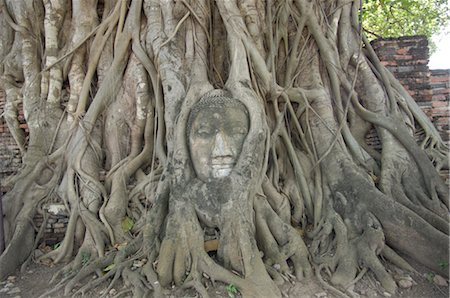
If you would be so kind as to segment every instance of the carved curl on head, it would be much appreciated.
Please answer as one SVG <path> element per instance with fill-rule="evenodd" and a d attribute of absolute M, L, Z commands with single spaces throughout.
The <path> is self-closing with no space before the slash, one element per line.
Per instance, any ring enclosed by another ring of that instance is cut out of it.
<path fill-rule="evenodd" d="M 219 110 L 225 107 L 233 107 L 238 108 L 243 111 L 248 115 L 248 111 L 244 104 L 240 101 L 232 96 L 230 92 L 223 90 L 219 89 L 215 89 L 202 96 L 200 100 L 192 106 L 189 116 L 187 126 L 186 134 L 188 139 L 191 131 L 193 121 L 195 120 L 198 113 L 205 108 L 216 108 Z"/>

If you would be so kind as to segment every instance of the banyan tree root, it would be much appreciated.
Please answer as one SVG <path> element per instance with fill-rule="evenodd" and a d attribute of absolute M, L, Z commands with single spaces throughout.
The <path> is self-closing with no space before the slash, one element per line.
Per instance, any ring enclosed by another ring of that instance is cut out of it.
<path fill-rule="evenodd" d="M 390 293 L 394 293 L 397 287 L 393 278 L 389 275 L 379 259 L 379 255 L 385 246 L 385 240 L 381 226 L 373 215 L 368 214 L 368 219 L 363 231 L 360 235 L 348 240 L 347 230 L 344 222 L 340 216 L 332 210 L 328 216 L 328 220 L 325 220 L 317 232 L 318 239 L 323 238 L 327 238 L 326 234 L 334 232 L 336 236 L 335 242 L 331 245 L 335 245 L 335 252 L 332 257 L 322 252 L 324 245 L 330 245 L 330 243 L 322 242 L 313 242 L 313 249 L 317 263 L 321 264 L 321 268 L 326 268 L 332 273 L 330 279 L 331 284 L 345 292 L 352 286 L 360 268 L 366 268 L 361 275 L 369 269 L 374 273 L 386 291 Z M 320 271 L 315 274 L 321 274 Z"/>
<path fill-rule="evenodd" d="M 45 256 L 57 263 L 68 262 L 57 277 L 54 291 L 85 294 L 104 281 L 111 288 L 121 282 L 136 296 L 164 296 L 167 286 L 192 287 L 206 298 L 205 280 L 234 284 L 245 297 L 281 297 L 278 284 L 290 279 L 305 279 L 314 274 L 338 295 L 351 295 L 350 287 L 367 272 L 373 272 L 387 292 L 394 293 L 396 285 L 379 256 L 408 271 L 415 270 L 398 255 L 405 254 L 444 276 L 449 274 L 442 266 L 448 259 L 448 190 L 435 169 L 445 168 L 448 149 L 424 114 L 378 60 L 359 23 L 360 1 L 254 1 L 157 0 L 101 1 L 46 1 L 2 0 L 0 6 L 1 37 L 0 60 L 6 63 L 0 70 L 7 101 L 5 118 L 23 155 L 23 169 L 10 180 L 12 190 L 3 198 L 7 248 L 0 258 L 0 278 L 4 278 L 32 254 L 35 243 L 32 219 L 37 207 L 54 200 L 64 204 L 70 216 L 65 238 L 59 247 Z M 374 128 L 381 142 L 381 152 L 369 147 L 364 138 L 370 128 Z M 22 132 L 15 117 L 21 102 L 29 135 Z M 413 136 L 415 126 L 425 133 L 425 140 L 419 145 Z M 214 240 L 216 253 L 205 251 L 204 242 Z M 78 289 L 78 284 L 94 274 L 98 276 Z M 328 279 L 321 277 L 326 270 Z"/>

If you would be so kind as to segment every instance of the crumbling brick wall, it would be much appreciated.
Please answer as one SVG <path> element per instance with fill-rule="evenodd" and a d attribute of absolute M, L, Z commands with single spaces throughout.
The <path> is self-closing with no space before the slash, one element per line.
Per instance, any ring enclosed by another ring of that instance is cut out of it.
<path fill-rule="evenodd" d="M 432 121 L 437 129 L 440 133 L 444 141 L 450 146 L 450 109 L 449 105 L 450 101 L 450 72 L 449 68 L 444 70 L 431 70 L 430 84 L 433 92 L 432 97 L 432 102 L 431 109 L 429 115 Z M 450 186 L 450 170 L 442 170 L 441 174 Z"/>
<path fill-rule="evenodd" d="M 42 237 L 39 241 L 43 244 L 53 246 L 61 242 L 64 238 L 68 222 L 69 222 L 69 217 L 68 213 L 63 204 L 54 203 L 52 204 L 48 204 L 44 206 L 42 214 L 38 213 L 35 216 L 33 221 L 38 231 L 42 229 Z M 45 226 L 42 225 L 45 223 Z"/>
<path fill-rule="evenodd" d="M 422 36 L 414 36 L 410 37 L 379 39 L 372 42 L 372 46 L 379 57 L 381 63 L 389 69 L 405 88 L 435 125 L 444 141 L 448 143 L 450 134 L 449 125 L 450 70 L 429 70 L 428 64 L 429 58 L 429 50 L 427 37 Z"/>
<path fill-rule="evenodd" d="M 421 108 L 434 124 L 441 136 L 444 142 L 450 145 L 450 126 L 449 128 L 450 112 L 449 104 L 450 98 L 450 70 L 429 70 L 428 64 L 429 58 L 428 38 L 422 36 L 380 39 L 373 41 L 372 45 L 382 64 L 388 68 L 416 101 Z M 381 147 L 374 131 L 372 131 L 366 138 L 367 143 L 376 149 Z M 450 176 L 448 170 L 442 170 L 441 175 L 450 185 Z M 420 130 L 415 132 L 418 140 L 423 139 L 424 134 Z"/>
<path fill-rule="evenodd" d="M 444 141 L 450 144 L 450 120 L 449 115 L 450 110 L 449 106 L 450 100 L 450 70 L 448 69 L 443 70 L 431 70 L 430 82 L 430 86 L 432 91 L 431 110 L 429 114 L 430 117 L 435 126 L 440 133 Z"/>
<path fill-rule="evenodd" d="M 432 92 L 430 82 L 430 72 L 428 67 L 429 55 L 428 41 L 426 37 L 420 36 L 414 36 L 412 37 L 391 38 L 383 39 L 378 39 L 372 42 L 372 46 L 377 54 L 382 64 L 386 66 L 400 82 L 409 93 L 419 104 L 424 102 L 429 103 L 432 99 Z"/>
<path fill-rule="evenodd" d="M 10 133 L 8 129 L 7 125 L 3 116 L 5 108 L 5 95 L 4 91 L 0 89 L 0 115 L 2 115 L 0 118 L 0 191 L 3 193 L 7 191 L 4 186 L 4 182 L 6 178 L 12 174 L 17 172 L 20 167 L 22 163 L 21 152 L 14 139 Z M 21 116 L 23 117 L 23 113 Z"/>

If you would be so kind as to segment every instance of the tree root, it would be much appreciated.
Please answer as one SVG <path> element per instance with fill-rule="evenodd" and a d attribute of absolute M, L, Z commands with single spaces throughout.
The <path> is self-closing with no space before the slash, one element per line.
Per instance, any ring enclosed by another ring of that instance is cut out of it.
<path fill-rule="evenodd" d="M 305 244 L 298 233 L 291 225 L 284 222 L 282 220 L 269 205 L 267 201 L 262 198 L 257 197 L 255 201 L 256 225 L 256 229 L 258 244 L 263 252 L 265 262 L 267 266 L 272 266 L 276 264 L 279 266 L 281 273 L 291 273 L 286 261 L 290 258 L 293 263 L 296 276 L 298 280 L 311 277 L 312 271 L 308 259 L 309 254 Z"/>
<path fill-rule="evenodd" d="M 449 229 L 448 222 L 443 218 L 437 214 L 426 208 L 418 201 L 415 191 L 419 192 L 419 196 L 422 191 L 415 186 L 411 186 L 411 189 L 403 188 L 394 184 L 392 191 L 392 196 L 400 203 L 414 212 L 419 216 L 425 220 L 434 227 L 440 231 L 448 235 L 449 233 Z M 429 200 L 428 197 L 424 199 Z"/>
<path fill-rule="evenodd" d="M 348 288 L 370 269 L 388 292 L 394 292 L 396 286 L 379 258 L 380 254 L 404 270 L 415 270 L 393 250 L 407 253 L 436 269 L 438 262 L 448 260 L 448 193 L 435 171 L 444 166 L 448 154 L 437 132 L 419 108 L 380 63 L 356 24 L 359 1 L 322 1 L 321 6 L 313 1 L 299 0 L 276 3 L 252 0 L 237 1 L 164 1 L 154 0 L 112 1 L 90 1 L 84 6 L 72 5 L 72 22 L 51 4 L 64 3 L 59 1 L 9 1 L 3 12 L 10 26 L 17 31 L 12 50 L 10 67 L 3 75 L 7 80 L 6 120 L 24 156 L 24 170 L 13 179 L 14 189 L 5 201 L 8 249 L 0 258 L 0 279 L 28 256 L 33 247 L 33 226 L 29 223 L 40 200 L 50 197 L 59 183 L 58 193 L 71 214 L 62 246 L 45 256 L 59 262 L 75 258 L 56 275 L 63 280 L 52 290 L 84 295 L 102 282 L 110 282 L 106 293 L 122 279 L 127 287 L 119 296 L 131 290 L 134 296 L 163 296 L 163 287 L 174 285 L 193 288 L 204 297 L 208 296 L 203 277 L 235 285 L 245 297 L 282 296 L 275 283 L 309 277 L 312 273 L 310 259 L 317 266 L 316 274 L 323 285 L 338 296 L 353 295 Z M 194 103 L 213 88 L 224 88 L 247 108 L 250 127 L 237 162 L 230 176 L 216 185 L 198 186 L 186 138 L 187 119 Z M 353 123 L 356 137 L 361 143 L 369 127 L 375 126 L 384 144 L 382 155 L 372 150 L 376 162 L 366 153 L 371 150 L 357 143 L 347 124 Z M 30 134 L 28 145 L 15 117 L 21 97 Z M 204 247 L 205 234 L 216 236 L 218 262 L 208 255 Z M 422 127 L 425 138 L 420 148 L 412 137 L 413 119 Z M 306 230 L 313 241 L 309 252 L 296 227 Z M 122 231 L 121 222 L 127 215 L 135 224 L 131 231 Z M 80 283 L 94 273 L 99 276 L 78 289 Z M 109 169 L 107 180 L 101 183 L 99 172 Z M 381 177 L 382 182 L 374 185 L 369 172 Z M 322 270 L 329 271 L 330 286 L 323 279 Z M 216 203 L 212 211 L 203 207 L 212 200 Z M 398 148 L 404 148 L 401 154 L 385 156 Z M 138 260 L 147 262 L 141 268 L 132 264 Z M 37 11 L 33 20 L 29 19 L 33 6 Z M 361 48 L 361 38 L 367 44 L 365 53 Z M 105 118 L 113 123 L 112 128 L 102 122 Z M 395 139 L 400 141 L 392 147 L 386 145 Z M 100 15 L 103 20 L 96 29 L 95 24 Z M 63 113 L 60 104 L 65 105 L 69 115 Z M 267 34 L 262 34 L 265 22 L 268 28 Z M 65 34 L 64 28 L 71 28 L 71 35 Z M 34 20 L 41 23 L 31 27 Z M 391 248 L 385 245 L 385 236 Z"/>
<path fill-rule="evenodd" d="M 344 298 L 350 298 L 350 297 L 335 287 L 326 282 L 325 281 L 322 276 L 321 273 L 321 272 L 326 266 L 325 264 L 321 264 L 319 265 L 315 265 L 316 269 L 315 267 L 316 276 L 318 279 L 320 284 L 326 289 L 335 295 Z"/>
<path fill-rule="evenodd" d="M 166 234 L 161 244 L 159 259 L 157 270 L 159 281 L 164 288 L 173 282 L 177 285 L 181 285 L 190 271 L 196 270 L 198 259 L 198 252 L 204 251 L 203 244 L 203 233 L 200 227 L 193 209 L 182 205 L 171 210 L 174 212 L 183 214 L 184 223 L 180 225 L 178 221 L 182 219 L 169 213 Z"/>
<path fill-rule="evenodd" d="M 324 239 L 321 233 L 329 234 L 334 230 L 336 241 L 335 247 L 332 256 L 325 256 L 317 255 L 319 246 L 318 240 L 313 240 L 312 251 L 316 254 L 315 261 L 320 264 L 324 264 L 333 271 L 331 278 L 331 283 L 344 289 L 351 284 L 355 277 L 359 267 L 367 268 L 373 271 L 384 288 L 390 293 L 396 292 L 396 285 L 393 279 L 386 271 L 378 258 L 378 256 L 385 246 L 383 231 L 380 224 L 373 214 L 367 213 L 362 222 L 353 227 L 355 220 L 347 217 L 344 222 L 339 215 L 334 211 L 330 210 L 327 216 L 330 226 L 322 224 L 322 229 L 319 233 L 317 230 L 315 239 Z M 345 206 L 349 207 L 345 197 L 341 195 L 340 201 Z M 328 254 L 329 245 L 326 250 L 322 252 Z M 358 226 L 362 226 L 363 231 L 359 231 Z"/>
<path fill-rule="evenodd" d="M 385 245 L 381 253 L 381 255 L 391 262 L 393 264 L 399 267 L 399 268 L 410 272 L 417 273 L 417 271 L 408 263 L 387 245 Z"/>
<path fill-rule="evenodd" d="M 72 291 L 78 283 L 82 281 L 82 280 L 98 270 L 98 269 L 102 270 L 111 263 L 114 257 L 114 253 L 107 256 L 93 261 L 92 260 L 78 271 L 75 269 L 79 266 L 72 266 L 74 271 L 77 272 L 75 276 L 71 278 L 69 282 L 65 286 L 64 291 L 65 295 L 67 295 L 72 292 Z"/>

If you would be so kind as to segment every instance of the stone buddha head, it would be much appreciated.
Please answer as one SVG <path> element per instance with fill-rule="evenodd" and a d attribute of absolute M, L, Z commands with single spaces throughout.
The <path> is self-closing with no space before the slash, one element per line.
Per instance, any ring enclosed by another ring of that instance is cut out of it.
<path fill-rule="evenodd" d="M 235 166 L 241 152 L 244 142 L 249 130 L 249 118 L 247 109 L 241 102 L 222 90 L 215 90 L 203 96 L 192 108 L 188 120 L 187 136 L 190 155 L 195 173 L 199 179 L 205 182 L 215 179 L 219 179 L 228 176 Z"/>

